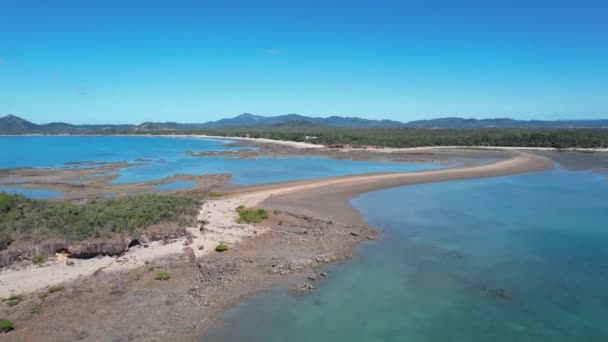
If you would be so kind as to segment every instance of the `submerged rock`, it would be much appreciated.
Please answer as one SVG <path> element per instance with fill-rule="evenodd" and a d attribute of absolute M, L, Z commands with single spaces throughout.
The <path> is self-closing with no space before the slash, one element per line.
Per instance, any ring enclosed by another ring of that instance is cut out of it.
<path fill-rule="evenodd" d="M 311 292 L 314 288 L 314 286 L 312 284 L 308 283 L 302 283 L 296 290 L 296 292 L 301 294 Z"/>

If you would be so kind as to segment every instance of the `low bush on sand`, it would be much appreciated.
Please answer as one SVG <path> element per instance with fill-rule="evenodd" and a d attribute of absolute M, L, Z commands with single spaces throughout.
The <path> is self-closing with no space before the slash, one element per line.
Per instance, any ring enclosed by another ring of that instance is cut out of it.
<path fill-rule="evenodd" d="M 230 248 L 225 243 L 221 243 L 217 245 L 215 249 L 216 252 L 223 252 L 228 250 Z"/>
<path fill-rule="evenodd" d="M 39 304 L 35 304 L 31 307 L 30 312 L 31 315 L 36 315 L 40 313 L 42 310 L 42 306 Z"/>
<path fill-rule="evenodd" d="M 33 257 L 32 258 L 32 262 L 36 265 L 40 265 L 44 264 L 47 260 L 47 257 L 44 255 L 37 255 Z"/>
<path fill-rule="evenodd" d="M 12 321 L 5 319 L 0 319 L 0 332 L 6 333 L 12 330 L 14 330 L 14 324 Z"/>
<path fill-rule="evenodd" d="M 2 301 L 6 301 L 8 306 L 11 307 L 18 305 L 23 299 L 23 295 L 21 294 L 12 294 L 7 298 Z"/>
<path fill-rule="evenodd" d="M 268 218 L 268 214 L 265 210 L 261 209 L 248 209 L 242 206 L 240 206 L 235 209 L 239 215 L 239 222 L 255 223 L 259 223 L 263 220 Z"/>
<path fill-rule="evenodd" d="M 171 274 L 169 272 L 165 271 L 159 271 L 158 273 L 157 271 L 155 278 L 156 280 L 160 280 L 162 281 L 167 280 L 171 278 Z"/>
<path fill-rule="evenodd" d="M 62 285 L 55 285 L 48 288 L 48 293 L 53 293 L 62 291 L 66 288 Z"/>

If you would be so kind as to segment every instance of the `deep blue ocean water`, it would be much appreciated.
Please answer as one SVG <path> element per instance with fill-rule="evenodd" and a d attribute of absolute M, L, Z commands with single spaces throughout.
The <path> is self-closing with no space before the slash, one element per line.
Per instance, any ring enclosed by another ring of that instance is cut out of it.
<path fill-rule="evenodd" d="M 228 312 L 222 322 L 210 330 L 204 340 L 219 341 L 487 341 L 608 341 L 608 181 L 592 173 L 557 170 L 543 173 L 487 179 L 448 182 L 403 187 L 365 194 L 354 199 L 353 203 L 381 233 L 382 241 L 366 242 L 353 260 L 333 268 L 314 293 L 306 296 L 293 296 L 284 288 L 257 296 Z"/>
<path fill-rule="evenodd" d="M 24 137 L 0 137 L 0 168 L 31 167 L 87 167 L 86 164 L 71 164 L 86 162 L 127 162 L 133 164 L 144 164 L 124 168 L 118 171 L 119 177 L 114 183 L 126 183 L 157 180 L 180 173 L 198 175 L 218 173 L 229 173 L 233 175 L 232 183 L 243 185 L 338 176 L 374 172 L 409 171 L 436 168 L 432 165 L 417 165 L 368 161 L 339 160 L 319 157 L 300 157 L 244 159 L 217 157 L 194 157 L 187 154 L 188 151 L 219 151 L 243 149 L 226 147 L 225 141 L 206 139 L 157 137 L 93 136 L 28 136 Z"/>

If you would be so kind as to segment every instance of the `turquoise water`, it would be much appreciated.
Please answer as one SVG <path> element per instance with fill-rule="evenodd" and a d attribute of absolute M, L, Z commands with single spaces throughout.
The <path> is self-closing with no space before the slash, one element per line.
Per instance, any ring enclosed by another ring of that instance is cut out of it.
<path fill-rule="evenodd" d="M 85 167 L 89 165 L 73 163 L 126 162 L 140 165 L 127 167 L 117 171 L 119 176 L 113 183 L 127 183 L 158 180 L 178 174 L 189 174 L 198 175 L 220 173 L 229 173 L 233 175 L 232 183 L 244 185 L 338 176 L 372 172 L 409 171 L 436 168 L 432 165 L 414 165 L 365 161 L 342 160 L 314 157 L 241 159 L 217 157 L 193 157 L 187 154 L 188 151 L 233 151 L 250 147 L 226 148 L 225 141 L 188 138 L 100 136 L 28 136 L 26 137 L 0 137 L 0 168 L 31 167 Z"/>
<path fill-rule="evenodd" d="M 48 199 L 55 198 L 63 196 L 63 193 L 51 190 L 45 189 L 37 189 L 17 188 L 0 186 L 0 192 L 4 192 L 14 194 L 19 194 L 35 199 Z"/>
<path fill-rule="evenodd" d="M 63 167 L 72 163 L 103 163 L 124 162 L 137 163 L 155 161 L 175 162 L 187 157 L 183 152 L 190 151 L 220 151 L 227 150 L 224 146 L 225 141 L 217 140 L 178 138 L 154 137 L 143 136 L 139 137 L 117 136 L 9 136 L 0 138 L 0 168 L 35 167 Z"/>
<path fill-rule="evenodd" d="M 204 158 L 186 158 L 174 164 L 162 163 L 146 165 L 139 167 L 122 169 L 119 173 L 120 177 L 113 183 L 126 183 L 155 180 L 171 176 L 177 173 L 198 175 L 228 173 L 232 174 L 231 183 L 242 185 L 250 185 L 286 181 L 320 178 L 375 172 L 401 172 L 422 170 L 436 168 L 431 165 L 419 165 L 392 163 L 384 163 L 368 161 L 344 160 L 316 157 L 263 158 L 251 159 L 242 159 L 215 157 L 206 157 Z"/>
<path fill-rule="evenodd" d="M 382 241 L 365 243 L 354 260 L 334 268 L 312 295 L 294 297 L 282 289 L 256 297 L 228 313 L 222 323 L 212 329 L 204 340 L 227 341 L 585 341 L 604 341 L 608 340 L 608 224 L 608 182 L 595 174 L 581 172 L 553 171 L 545 173 L 488 179 L 417 185 L 365 194 L 353 200 L 353 204 L 362 211 L 367 220 L 381 231 Z"/>
<path fill-rule="evenodd" d="M 171 182 L 160 184 L 155 186 L 156 189 L 165 191 L 170 190 L 175 190 L 186 189 L 191 188 L 196 185 L 196 182 L 192 181 L 173 181 L 175 182 Z"/>

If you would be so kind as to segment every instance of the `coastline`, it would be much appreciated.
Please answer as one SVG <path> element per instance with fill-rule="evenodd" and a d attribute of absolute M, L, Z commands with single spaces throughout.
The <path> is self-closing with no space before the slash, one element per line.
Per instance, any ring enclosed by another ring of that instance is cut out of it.
<path fill-rule="evenodd" d="M 165 293 L 178 290 L 202 292 L 201 298 L 213 298 L 210 304 L 201 309 L 196 298 L 190 306 L 156 309 L 182 313 L 191 324 L 186 332 L 182 326 L 163 328 L 163 336 L 190 340 L 201 334 L 219 318 L 223 312 L 253 294 L 286 281 L 300 281 L 307 273 L 316 272 L 332 262 L 348 259 L 362 241 L 376 239 L 376 231 L 365 223 L 357 210 L 350 205 L 350 198 L 361 193 L 397 186 L 464 179 L 502 176 L 541 171 L 553 168 L 551 159 L 522 152 L 514 152 L 511 158 L 489 164 L 467 167 L 405 173 L 383 173 L 271 184 L 229 190 L 225 197 L 207 201 L 200 211 L 201 219 L 207 221 L 203 235 L 191 230 L 194 242 L 191 246 L 204 245 L 203 250 L 195 249 L 196 262 L 173 266 L 176 261 L 183 261 L 184 241 L 178 240 L 165 246 L 153 246 L 125 254 L 120 262 L 89 269 L 89 274 L 71 275 L 78 296 L 93 296 L 101 308 L 107 306 L 107 284 L 98 284 L 100 279 L 105 283 L 123 283 L 127 278 L 138 292 L 150 290 L 150 286 Z M 238 205 L 281 211 L 262 224 L 246 225 L 235 224 L 236 216 L 234 208 Z M 90 310 L 86 307 L 76 308 L 76 300 L 63 303 L 75 313 L 65 316 L 65 325 L 88 326 L 93 337 L 105 336 L 106 330 L 91 327 L 95 316 L 83 319 L 83 311 Z M 177 284 L 171 282 L 171 289 L 158 285 L 144 269 L 146 264 L 170 268 L 183 279 Z M 114 318 L 106 318 L 111 329 L 121 332 L 132 330 L 133 326 L 122 326 L 125 316 L 149 317 L 149 307 L 143 306 L 124 312 L 116 312 Z M 25 320 L 30 333 L 15 331 L 11 336 L 44 336 L 46 320 Z M 211 251 L 219 241 L 230 243 L 231 251 L 220 254 Z M 58 264 L 55 268 L 45 267 L 49 273 L 61 276 L 68 266 Z M 12 285 L 20 288 L 19 280 L 28 276 L 26 272 L 11 278 Z M 56 332 L 54 339 L 61 340 L 67 338 L 66 332 Z M 29 285 L 49 285 L 43 278 Z M 201 273 L 206 279 L 201 287 Z M 53 310 L 60 310 L 63 305 L 59 305 Z M 223 272 L 228 266 L 230 273 Z"/>
<path fill-rule="evenodd" d="M 218 136 L 199 134 L 113 134 L 109 135 L 93 134 L 0 134 L 0 137 L 39 136 L 114 136 L 137 137 L 158 137 L 181 138 L 196 138 L 220 140 L 227 140 L 268 144 L 280 145 L 302 149 L 329 149 L 329 147 L 321 144 L 317 144 L 284 140 L 279 140 L 263 138 L 254 138 L 230 136 Z M 424 146 L 397 148 L 389 147 L 360 147 L 338 148 L 333 150 L 350 151 L 367 151 L 391 153 L 396 152 L 412 152 L 439 149 L 478 149 L 483 150 L 546 151 L 595 152 L 608 152 L 608 148 L 564 148 L 542 147 L 510 146 L 482 146 L 468 145 L 457 146 L 450 145 L 442 146 L 438 145 L 436 146 Z"/>

